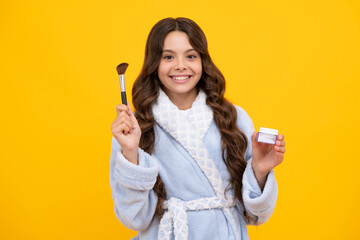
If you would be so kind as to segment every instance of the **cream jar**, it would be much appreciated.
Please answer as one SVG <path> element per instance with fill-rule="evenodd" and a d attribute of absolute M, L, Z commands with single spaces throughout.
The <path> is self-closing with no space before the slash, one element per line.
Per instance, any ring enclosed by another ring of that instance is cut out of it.
<path fill-rule="evenodd" d="M 266 128 L 262 127 L 261 126 L 257 137 L 257 142 L 260 142 L 270 144 L 275 144 L 276 142 L 277 137 L 278 133 L 278 131 L 279 130 Z"/>

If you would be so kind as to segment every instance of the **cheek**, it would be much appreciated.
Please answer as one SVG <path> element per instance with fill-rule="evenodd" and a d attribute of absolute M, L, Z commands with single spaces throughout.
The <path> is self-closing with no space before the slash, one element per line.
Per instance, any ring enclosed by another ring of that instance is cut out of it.
<path fill-rule="evenodd" d="M 158 76 L 161 83 L 164 84 L 166 83 L 168 75 L 168 67 L 167 69 L 166 64 L 160 64 L 158 68 Z"/>
<path fill-rule="evenodd" d="M 169 66 L 168 68 L 167 64 L 161 63 L 160 64 L 158 68 L 158 75 L 166 75 L 168 74 Z"/>
<path fill-rule="evenodd" d="M 193 68 L 197 73 L 201 75 L 202 73 L 202 66 L 201 62 L 197 62 L 199 63 L 195 63 L 197 64 L 193 66 L 195 67 Z"/>

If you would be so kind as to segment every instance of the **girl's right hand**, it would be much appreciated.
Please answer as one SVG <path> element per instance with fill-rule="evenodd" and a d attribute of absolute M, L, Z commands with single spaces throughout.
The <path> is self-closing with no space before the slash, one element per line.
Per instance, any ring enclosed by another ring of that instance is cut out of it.
<path fill-rule="evenodd" d="M 129 161 L 137 165 L 138 163 L 138 151 L 139 143 L 141 135 L 141 130 L 135 117 L 129 105 L 128 106 L 121 104 L 116 106 L 117 115 L 116 119 L 112 122 L 111 128 L 112 134 L 121 146 L 124 157 Z"/>

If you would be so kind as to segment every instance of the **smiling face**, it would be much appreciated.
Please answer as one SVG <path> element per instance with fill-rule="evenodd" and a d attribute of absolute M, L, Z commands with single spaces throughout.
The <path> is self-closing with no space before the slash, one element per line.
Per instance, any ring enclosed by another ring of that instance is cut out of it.
<path fill-rule="evenodd" d="M 175 105 L 180 109 L 186 109 L 190 108 L 197 95 L 196 86 L 202 75 L 202 68 L 201 57 L 199 53 L 195 51 L 189 42 L 187 34 L 179 31 L 172 31 L 165 38 L 163 45 L 161 60 L 158 69 L 158 75 L 164 91 Z"/>

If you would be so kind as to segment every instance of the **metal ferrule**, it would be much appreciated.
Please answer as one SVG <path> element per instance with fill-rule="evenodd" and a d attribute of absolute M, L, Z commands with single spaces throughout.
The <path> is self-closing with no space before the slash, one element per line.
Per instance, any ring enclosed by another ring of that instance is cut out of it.
<path fill-rule="evenodd" d="M 121 92 L 125 92 L 125 81 L 124 74 L 120 74 L 119 77 L 120 84 Z"/>

